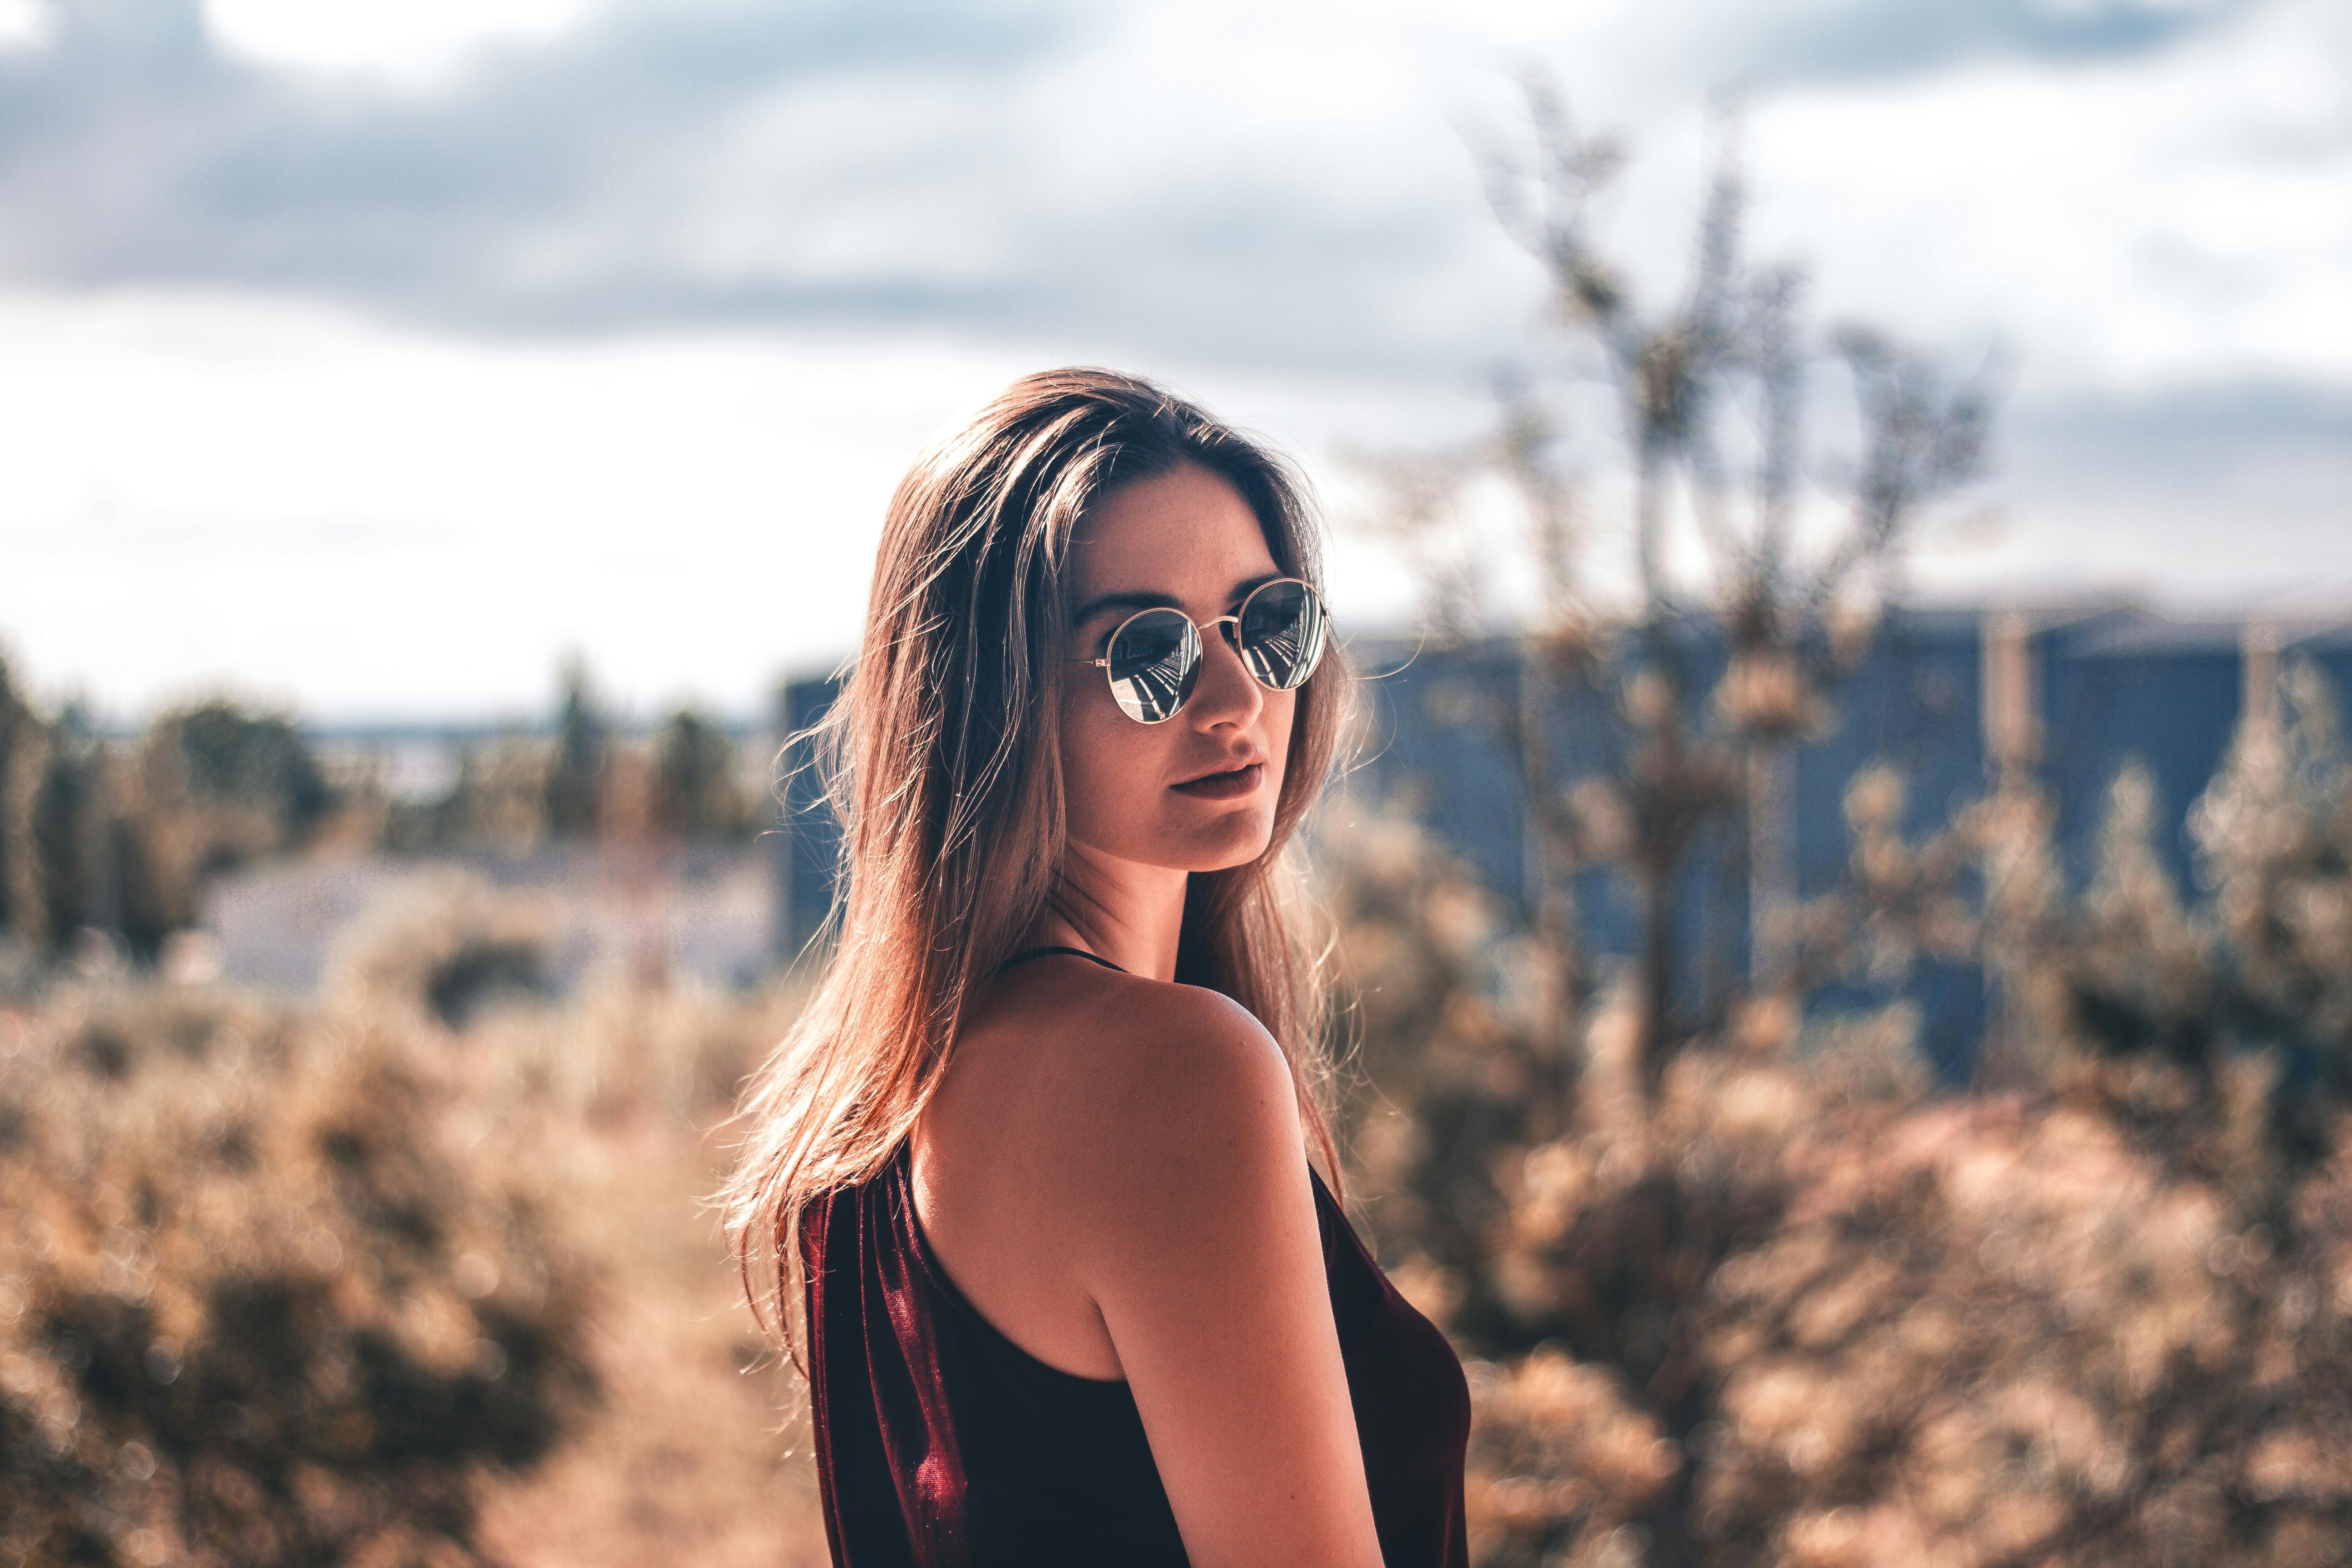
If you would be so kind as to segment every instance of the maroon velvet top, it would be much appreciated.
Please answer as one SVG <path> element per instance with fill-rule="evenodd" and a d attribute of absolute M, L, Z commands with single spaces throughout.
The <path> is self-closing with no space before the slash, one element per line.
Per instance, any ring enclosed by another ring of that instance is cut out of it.
<path fill-rule="evenodd" d="M 1034 1358 L 985 1320 L 939 1265 L 915 1215 L 906 1144 L 874 1179 L 816 1201 L 803 1215 L 813 1421 L 822 1500 L 834 1562 L 847 1568 L 931 1568 L 1044 1563 L 1185 1564 L 1186 1555 L 1128 1384 L 1072 1374 Z M 1462 1366 L 1443 1334 L 1394 1289 L 1310 1164 L 1334 1316 L 1360 1435 L 1379 1538 L 1388 1568 L 1465 1568 L 1464 1463 L 1471 1411 Z"/>

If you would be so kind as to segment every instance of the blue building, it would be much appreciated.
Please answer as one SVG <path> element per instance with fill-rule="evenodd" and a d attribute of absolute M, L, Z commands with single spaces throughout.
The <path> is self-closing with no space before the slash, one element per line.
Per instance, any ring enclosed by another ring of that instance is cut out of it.
<path fill-rule="evenodd" d="M 1900 609 L 1889 614 L 1836 694 L 1827 731 L 1794 749 L 1788 846 L 1795 893 L 1804 899 L 1831 891 L 1843 880 L 1851 849 L 1843 801 L 1859 770 L 1888 763 L 1906 780 L 1906 831 L 1925 835 L 1989 789 L 2002 757 L 2032 767 L 2057 805 L 2056 835 L 2068 874 L 2079 887 L 2093 871 L 2106 795 L 2118 772 L 2136 761 L 2156 787 L 2159 852 L 2184 890 L 2196 877 L 2188 814 L 2224 760 L 2248 703 L 2269 702 L 2282 660 L 2310 659 L 2338 693 L 2352 692 L 2352 622 L 2174 621 L 2131 606 L 2041 610 Z M 1507 637 L 1438 649 L 1378 637 L 1350 644 L 1368 713 L 1367 745 L 1343 785 L 1358 798 L 1406 810 L 1462 858 L 1508 909 L 1527 913 L 1530 887 L 1526 799 L 1498 719 L 1524 700 L 1520 644 Z M 1676 901 L 1677 945 L 1693 994 L 1749 966 L 1748 837 L 1738 822 L 1724 821 L 1694 848 Z M 834 835 L 809 778 L 790 784 L 791 829 L 778 837 L 778 952 L 795 952 L 822 922 L 829 899 Z M 1612 694 L 1583 689 L 1556 691 L 1543 720 L 1556 778 L 1565 785 L 1608 770 L 1633 737 Z M 1925 1015 L 1925 1047 L 1949 1074 L 1965 1073 L 1983 1019 L 1982 980 L 1972 971 L 1929 964 L 1909 984 Z M 1585 938 L 1598 955 L 1631 952 L 1637 912 L 1623 877 L 1601 868 L 1580 874 L 1575 885 Z M 1726 655 L 1714 624 L 1694 619 L 1673 634 L 1689 689 L 1712 689 Z M 790 683 L 778 718 L 794 730 L 814 720 L 837 690 L 830 679 Z"/>

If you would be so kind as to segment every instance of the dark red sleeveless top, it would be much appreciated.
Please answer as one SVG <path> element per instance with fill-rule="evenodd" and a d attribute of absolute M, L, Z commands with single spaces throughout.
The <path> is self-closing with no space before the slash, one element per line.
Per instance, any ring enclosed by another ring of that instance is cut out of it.
<path fill-rule="evenodd" d="M 846 1568 L 982 1568 L 1019 1563 L 1185 1564 L 1187 1557 L 1128 1384 L 1071 1374 L 1031 1356 L 984 1319 L 939 1265 L 915 1215 L 906 1144 L 874 1178 L 816 1201 L 803 1215 L 813 1426 L 822 1501 L 834 1562 Z M 1387 1568 L 1465 1568 L 1464 1468 L 1471 1406 L 1461 1364 L 1443 1334 L 1396 1291 L 1310 1164 L 1332 1306 Z"/>

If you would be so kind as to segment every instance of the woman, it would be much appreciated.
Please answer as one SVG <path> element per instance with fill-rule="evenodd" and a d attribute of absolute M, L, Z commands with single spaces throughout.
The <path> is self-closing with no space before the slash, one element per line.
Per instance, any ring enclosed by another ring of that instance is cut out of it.
<path fill-rule="evenodd" d="M 730 1231 L 755 1304 L 809 1375 L 822 1498 L 835 1561 L 851 1565 L 1062 1563 L 1459 1565 L 1468 1403 L 1461 1367 L 1441 1335 L 1390 1287 L 1341 1212 L 1322 1086 L 1320 988 L 1286 919 L 1284 850 L 1332 761 L 1346 673 L 1326 644 L 1312 524 L 1300 484 L 1276 458 L 1197 408 L 1136 377 L 1068 369 L 1024 378 L 917 462 L 889 505 L 860 659 L 826 725 L 845 836 L 839 948 L 822 989 L 754 1086 L 741 1163 L 728 1190 Z"/>

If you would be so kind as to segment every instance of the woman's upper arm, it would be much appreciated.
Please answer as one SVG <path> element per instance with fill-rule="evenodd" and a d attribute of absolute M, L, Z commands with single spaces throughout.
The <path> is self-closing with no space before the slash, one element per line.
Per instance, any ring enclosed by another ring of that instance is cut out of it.
<path fill-rule="evenodd" d="M 1203 1566 L 1275 1562 L 1370 1568 L 1381 1561 L 1355 1423 L 1336 1333 L 1295 1092 L 1278 1047 L 1244 1009 L 1209 992 L 1184 992 L 1124 1030 L 1106 1084 L 1103 1119 L 1085 1135 L 1090 1182 L 1077 1259 L 1130 1386 L 1192 1562 Z"/>

